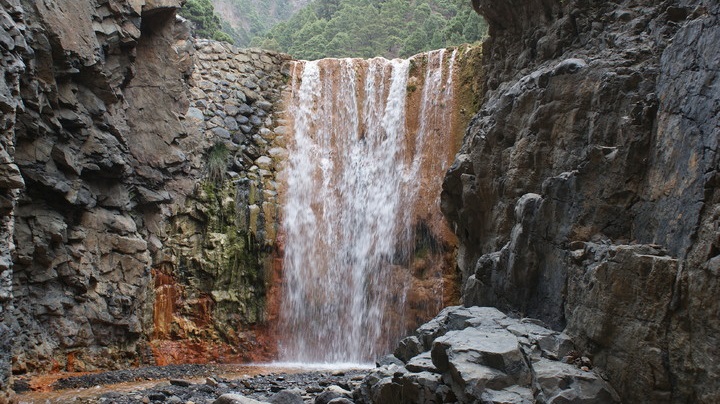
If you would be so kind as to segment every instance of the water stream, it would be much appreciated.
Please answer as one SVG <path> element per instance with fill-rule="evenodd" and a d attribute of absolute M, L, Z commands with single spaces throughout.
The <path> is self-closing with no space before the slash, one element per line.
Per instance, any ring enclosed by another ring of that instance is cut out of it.
<path fill-rule="evenodd" d="M 449 64 L 442 49 L 411 60 L 361 59 L 330 59 L 296 63 L 288 109 L 293 125 L 282 221 L 285 235 L 284 284 L 279 336 L 280 360 L 310 363 L 368 363 L 389 350 L 406 331 L 408 287 L 414 282 L 410 263 L 417 249 L 418 204 L 430 205 L 439 212 L 436 201 L 442 176 L 429 192 L 435 200 L 422 203 L 425 171 L 430 167 L 439 174 L 444 170 L 452 153 L 442 150 L 442 132 L 450 132 L 451 120 L 447 109 L 452 103 L 452 56 Z M 419 88 L 411 76 L 423 70 Z M 434 298 L 438 309 L 443 299 L 441 293 Z M 418 104 L 416 91 L 421 91 Z"/>

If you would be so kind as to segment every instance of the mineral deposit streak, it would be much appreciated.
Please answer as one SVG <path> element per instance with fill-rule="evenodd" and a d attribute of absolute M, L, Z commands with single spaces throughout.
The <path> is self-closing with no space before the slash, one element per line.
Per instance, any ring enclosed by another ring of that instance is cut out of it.
<path fill-rule="evenodd" d="M 280 319 L 280 357 L 282 361 L 312 363 L 368 363 L 386 352 L 404 331 L 407 285 L 411 284 L 411 272 L 402 263 L 413 254 L 416 220 L 413 210 L 422 194 L 418 177 L 426 159 L 437 159 L 438 170 L 447 163 L 444 154 L 425 149 L 432 146 L 430 126 L 450 125 L 437 117 L 444 112 L 436 110 L 450 103 L 452 76 L 444 58 L 445 51 L 436 51 L 412 60 L 361 59 L 329 59 L 297 63 L 293 69 L 292 94 L 288 109 L 294 127 L 286 176 L 287 180 L 282 219 L 285 233 L 284 288 Z M 414 122 L 407 105 L 413 91 L 422 91 L 419 122 Z M 428 70 L 420 79 L 426 86 L 419 90 L 409 83 L 411 64 Z M 432 120 L 424 123 L 421 116 L 427 116 Z"/>

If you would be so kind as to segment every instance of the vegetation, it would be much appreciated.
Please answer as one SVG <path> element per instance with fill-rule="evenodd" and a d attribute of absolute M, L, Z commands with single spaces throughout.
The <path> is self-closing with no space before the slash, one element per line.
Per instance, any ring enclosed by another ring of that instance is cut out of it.
<path fill-rule="evenodd" d="M 267 35 L 253 39 L 253 45 L 286 52 L 300 59 L 317 59 L 327 57 L 406 57 L 428 50 L 478 41 L 486 34 L 485 21 L 475 13 L 466 0 L 315 0 L 288 20 L 275 26 Z"/>
<path fill-rule="evenodd" d="M 208 152 L 207 169 L 207 175 L 212 184 L 219 184 L 224 178 L 227 168 L 227 159 L 229 155 L 229 150 L 225 144 L 219 142 L 212 146 Z"/>
<path fill-rule="evenodd" d="M 220 16 L 222 29 L 231 36 L 237 46 L 250 46 L 252 39 L 257 36 L 263 36 L 274 26 L 278 23 L 287 20 L 311 0 L 211 0 Z"/>
<path fill-rule="evenodd" d="M 227 34 L 221 30 L 221 23 L 220 19 L 215 13 L 213 5 L 209 0 L 188 0 L 180 11 L 180 15 L 192 22 L 195 28 L 194 35 L 198 37 L 211 39 L 233 43 L 232 38 Z"/>

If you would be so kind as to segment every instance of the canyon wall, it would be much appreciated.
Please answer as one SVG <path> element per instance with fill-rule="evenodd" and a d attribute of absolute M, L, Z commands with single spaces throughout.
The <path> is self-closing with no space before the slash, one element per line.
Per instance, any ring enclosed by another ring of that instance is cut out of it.
<path fill-rule="evenodd" d="M 565 330 L 618 391 L 625 402 L 718 402 L 719 313 L 720 209 L 718 141 L 720 105 L 720 19 L 720 5 L 711 1 L 617 1 L 607 2 L 542 0 L 497 2 L 481 0 L 473 2 L 490 24 L 490 36 L 483 49 L 484 60 L 476 69 L 484 73 L 484 103 L 469 125 L 460 154 L 444 179 L 443 210 L 460 239 L 459 266 L 462 273 L 464 305 L 491 305 L 519 315 L 538 318 L 558 330 Z"/>
<path fill-rule="evenodd" d="M 57 370 L 75 371 L 120 368 L 133 365 L 218 360 L 248 360 L 250 350 L 268 356 L 262 328 L 271 313 L 264 298 L 272 293 L 273 255 L 276 232 L 274 159 L 285 151 L 271 146 L 283 129 L 272 113 L 288 74 L 281 69 L 288 57 L 258 50 L 240 51 L 221 44 L 190 40 L 188 24 L 175 16 L 181 1 L 106 0 L 45 2 L 2 0 L 0 42 L 2 51 L 0 163 L 0 319 L 0 391 L 8 392 L 12 372 L 19 374 Z"/>

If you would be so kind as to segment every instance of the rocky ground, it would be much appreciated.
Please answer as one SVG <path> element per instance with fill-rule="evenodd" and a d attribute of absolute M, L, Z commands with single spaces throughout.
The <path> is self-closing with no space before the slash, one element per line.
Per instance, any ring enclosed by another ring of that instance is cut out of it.
<path fill-rule="evenodd" d="M 346 404 L 475 403 L 518 404 L 567 402 L 593 404 L 618 403 L 620 398 L 607 382 L 602 369 L 593 368 L 592 358 L 578 351 L 568 335 L 548 329 L 538 320 L 513 318 L 494 308 L 453 306 L 446 308 L 434 319 L 417 329 L 414 334 L 402 340 L 393 354 L 380 359 L 375 369 L 309 371 L 253 366 L 240 367 L 191 365 L 141 368 L 59 379 L 51 386 L 58 389 L 82 388 L 51 397 L 21 396 L 20 402 L 122 403 L 271 404 Z M 164 379 L 161 383 L 153 385 L 142 381 Z M 15 386 L 18 392 L 23 388 L 21 379 Z M 99 386 L 112 383 L 106 390 Z"/>
<path fill-rule="evenodd" d="M 46 402 L 69 403 L 191 403 L 201 404 L 220 402 L 230 403 L 237 402 L 253 403 L 253 401 L 241 401 L 240 396 L 262 402 L 279 403 L 328 403 L 337 398 L 350 399 L 352 390 L 360 384 L 368 370 L 305 371 L 281 369 L 268 372 L 268 368 L 235 367 L 204 365 L 172 365 L 161 367 L 150 367 L 60 378 L 51 387 L 60 391 L 55 394 L 35 394 L 28 392 L 29 384 L 27 380 L 17 380 L 15 386 L 20 403 Z M 159 380 L 156 385 L 148 388 L 146 380 Z M 136 383 L 136 388 L 127 388 L 127 382 Z M 247 375 L 235 374 L 240 370 L 247 370 Z M 250 376 L 257 371 L 264 372 Z M 337 400 L 334 404 L 345 402 Z M 227 376 L 229 372 L 236 375 Z M 106 388 L 102 385 L 111 385 Z"/>

